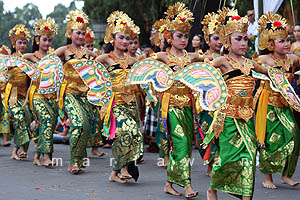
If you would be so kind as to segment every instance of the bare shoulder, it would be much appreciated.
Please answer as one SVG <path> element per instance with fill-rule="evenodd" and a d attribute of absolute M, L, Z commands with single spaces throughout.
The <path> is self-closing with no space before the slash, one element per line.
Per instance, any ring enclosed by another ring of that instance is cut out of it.
<path fill-rule="evenodd" d="M 271 57 L 268 55 L 261 55 L 258 57 L 260 61 L 265 62 L 269 61 Z"/>
<path fill-rule="evenodd" d="M 138 63 L 138 60 L 132 57 L 130 57 L 129 60 L 129 65 L 132 65 L 136 63 L 137 61 Z"/>
<path fill-rule="evenodd" d="M 67 46 L 63 46 L 61 47 L 60 47 L 55 50 L 55 54 L 59 57 L 62 57 L 60 58 L 64 57 L 66 49 L 67 49 Z"/>
<path fill-rule="evenodd" d="M 109 58 L 108 54 L 101 54 L 103 55 L 99 55 L 96 59 L 96 61 L 102 63 L 103 64 L 107 62 L 105 61 Z"/>

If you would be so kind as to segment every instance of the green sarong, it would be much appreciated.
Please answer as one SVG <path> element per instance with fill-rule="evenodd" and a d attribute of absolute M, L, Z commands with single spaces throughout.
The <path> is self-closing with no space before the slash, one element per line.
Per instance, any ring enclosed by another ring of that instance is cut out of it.
<path fill-rule="evenodd" d="M 289 107 L 276 107 L 268 104 L 267 120 L 266 133 L 265 144 L 265 148 L 259 149 L 260 155 L 260 169 L 262 173 L 267 174 L 281 173 L 282 174 L 287 171 L 287 176 L 291 178 L 295 171 L 298 159 L 299 153 L 299 129 L 296 123 L 292 112 Z"/>
<path fill-rule="evenodd" d="M 168 155 L 169 153 L 169 141 L 166 134 L 164 125 L 162 121 L 161 120 L 161 112 L 160 107 L 158 102 L 153 108 L 154 108 L 154 112 L 157 114 L 158 118 L 157 128 L 155 134 L 156 139 L 156 143 L 159 149 L 159 154 L 161 158 L 162 158 Z"/>
<path fill-rule="evenodd" d="M 168 182 L 174 183 L 178 185 L 183 187 L 191 184 L 191 163 L 192 145 L 192 141 L 194 129 L 194 123 L 193 116 L 192 107 L 184 107 L 182 110 L 178 107 L 169 107 L 168 114 L 168 134 L 170 134 L 170 138 L 172 142 L 173 148 L 173 152 L 174 153 L 170 152 L 170 159 L 168 164 L 167 169 Z"/>
<path fill-rule="evenodd" d="M 58 105 L 56 101 L 56 99 L 49 99 L 43 98 L 45 99 L 33 99 L 33 106 L 34 112 L 38 119 L 39 127 L 36 129 L 39 130 L 38 139 L 36 147 L 36 151 L 42 153 L 47 153 L 49 154 L 53 152 L 53 135 L 57 121 L 58 109 Z"/>
<path fill-rule="evenodd" d="M 254 181 L 256 165 L 255 166 L 256 148 L 256 139 L 255 135 L 253 117 L 248 123 L 241 119 L 235 119 L 227 117 L 226 116 L 224 124 L 224 131 L 220 135 L 216 143 L 217 145 L 217 149 L 214 161 L 210 184 L 212 189 L 221 191 L 237 195 L 248 196 L 252 196 L 254 189 Z"/>
<path fill-rule="evenodd" d="M 123 168 L 136 161 L 139 157 L 143 155 L 143 136 L 140 130 L 140 126 L 138 122 L 138 118 L 137 107 L 135 103 L 133 103 L 130 105 L 116 104 L 112 109 L 114 117 L 116 121 L 116 129 L 114 141 L 112 145 L 112 151 L 114 158 L 113 166 L 113 170 L 119 170 Z"/>
<path fill-rule="evenodd" d="M 89 104 L 86 97 L 86 94 L 78 95 L 74 95 L 70 93 L 65 95 L 64 102 L 64 109 L 70 122 L 69 138 L 70 148 L 70 158 L 71 156 L 70 164 L 71 164 L 80 168 L 85 167 L 84 162 L 87 157 L 87 150 L 86 152 L 88 136 L 92 129 L 93 112 L 89 108 Z"/>

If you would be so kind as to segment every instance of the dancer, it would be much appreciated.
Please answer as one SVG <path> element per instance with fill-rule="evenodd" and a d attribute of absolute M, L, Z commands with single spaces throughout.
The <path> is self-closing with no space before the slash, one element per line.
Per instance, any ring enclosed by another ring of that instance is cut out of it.
<path fill-rule="evenodd" d="M 254 123 L 253 95 L 254 79 L 251 75 L 251 70 L 261 73 L 267 74 L 267 70 L 256 63 L 244 57 L 248 44 L 247 30 L 248 22 L 247 17 L 239 17 L 237 10 L 224 8 L 218 12 L 220 17 L 218 21 L 222 22 L 221 30 L 219 36 L 225 48 L 229 50 L 229 54 L 213 60 L 213 65 L 220 69 L 226 82 L 228 90 L 228 97 L 226 103 L 217 114 L 216 122 L 214 124 L 213 133 L 217 142 L 217 148 L 213 165 L 210 183 L 210 187 L 207 192 L 207 199 L 212 200 L 217 199 L 217 190 L 229 193 L 234 195 L 239 196 L 243 199 L 250 199 L 253 194 L 254 186 L 256 152 L 257 148 L 254 127 Z"/>
<path fill-rule="evenodd" d="M 31 109 L 38 123 L 37 131 L 37 139 L 36 152 L 35 152 L 33 164 L 40 166 L 42 165 L 47 166 L 52 166 L 53 141 L 53 136 L 54 130 L 57 122 L 58 110 L 57 101 L 57 96 L 55 91 L 49 94 L 38 94 L 37 91 L 39 89 L 41 78 L 39 80 L 33 81 L 32 79 L 31 86 L 28 91 L 29 95 L 29 101 Z M 26 54 L 25 53 L 24 58 L 34 63 L 39 63 L 41 59 L 50 54 L 54 54 L 54 51 L 51 47 L 54 36 L 57 32 L 56 24 L 52 18 L 38 20 L 34 25 L 35 32 L 32 49 L 32 53 Z M 42 153 L 44 156 L 44 161 L 42 164 L 40 161 L 40 156 Z M 38 69 L 42 72 L 44 69 L 39 65 L 37 65 Z M 57 70 L 56 68 L 51 70 Z"/>
<path fill-rule="evenodd" d="M 295 171 L 299 154 L 299 142 L 300 132 L 289 105 L 282 95 L 278 92 L 276 92 L 271 89 L 269 81 L 263 81 L 260 83 L 262 92 L 259 100 L 256 121 L 256 133 L 262 146 L 259 150 L 260 155 L 259 159 L 260 165 L 260 170 L 264 175 L 263 187 L 270 189 L 275 189 L 278 187 L 273 183 L 272 174 L 278 173 L 282 174 L 281 182 L 293 186 L 297 186 L 300 182 L 293 180 L 292 177 Z M 268 65 L 268 67 L 281 69 L 289 79 L 292 77 L 293 67 L 299 66 L 298 58 L 293 54 L 289 54 L 289 50 L 291 45 L 289 35 L 286 29 L 287 25 L 286 20 L 278 14 L 269 12 L 261 17 L 259 20 L 259 50 L 268 50 L 270 54 L 259 56 L 260 63 L 261 62 Z"/>
<path fill-rule="evenodd" d="M 137 166 L 135 165 L 137 160 L 143 153 L 143 137 L 140 128 L 139 115 L 139 104 L 136 100 L 140 93 L 139 88 L 125 87 L 126 79 L 131 67 L 136 61 L 135 59 L 126 54 L 130 39 L 130 33 L 137 33 L 139 31 L 128 16 L 128 15 L 120 11 L 116 11 L 111 13 L 107 20 L 107 27 L 105 35 L 105 44 L 112 49 L 109 53 L 99 56 L 96 60 L 106 66 L 112 81 L 114 101 L 111 102 L 111 109 L 112 113 L 110 121 L 115 119 L 116 124 L 110 128 L 110 134 L 107 130 L 105 133 L 110 139 L 114 139 L 112 146 L 112 151 L 114 158 L 113 169 L 108 179 L 113 182 L 123 183 L 127 183 L 127 179 L 135 178 L 136 181 L 138 176 Z M 108 128 L 108 120 L 104 120 L 104 128 Z"/>
<path fill-rule="evenodd" d="M 59 114 L 62 121 L 64 118 L 63 113 L 66 113 L 67 117 L 70 121 L 69 139 L 70 145 L 70 163 L 67 170 L 73 174 L 78 174 L 84 172 L 81 168 L 86 167 L 87 163 L 85 162 L 87 157 L 86 146 L 87 148 L 87 140 L 91 131 L 92 131 L 94 114 L 93 115 L 92 106 L 87 100 L 86 95 L 89 88 L 85 84 L 77 71 L 72 67 L 77 63 L 88 60 L 97 56 L 96 54 L 83 47 L 85 40 L 85 36 L 88 23 L 88 16 L 80 10 L 73 11 L 70 11 L 67 17 L 67 28 L 65 36 L 67 37 L 68 44 L 57 49 L 56 54 L 60 57 L 64 64 L 63 68 L 64 72 L 64 80 L 60 88 L 59 107 L 60 111 Z"/>
<path fill-rule="evenodd" d="M 27 152 L 31 136 L 30 130 L 29 126 L 31 122 L 31 113 L 28 104 L 23 107 L 25 100 L 26 94 L 29 84 L 29 78 L 23 70 L 16 66 L 8 66 L 8 82 L 5 88 L 5 107 L 9 110 L 13 117 L 14 138 L 14 142 L 15 146 L 12 153 L 11 158 L 18 160 L 22 160 L 27 157 Z M 18 24 L 13 27 L 9 32 L 9 36 L 11 41 L 12 49 L 12 56 L 22 57 L 24 53 L 27 48 L 28 42 L 31 36 L 28 29 L 22 24 Z M 18 148 L 20 152 L 18 156 Z"/>

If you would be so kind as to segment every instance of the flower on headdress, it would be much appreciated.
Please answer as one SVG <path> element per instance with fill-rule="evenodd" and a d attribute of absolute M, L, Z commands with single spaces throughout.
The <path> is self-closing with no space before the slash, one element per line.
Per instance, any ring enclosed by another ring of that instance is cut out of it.
<path fill-rule="evenodd" d="M 167 26 L 166 25 L 162 25 L 159 29 L 159 30 L 160 33 L 164 32 L 167 28 Z"/>
<path fill-rule="evenodd" d="M 216 20 L 214 19 L 209 22 L 208 27 L 213 27 L 217 25 L 218 25 L 219 22 Z"/>
<path fill-rule="evenodd" d="M 237 21 L 241 19 L 241 17 L 239 16 L 232 16 L 232 20 L 236 20 Z"/>
<path fill-rule="evenodd" d="M 25 29 L 21 27 L 19 28 L 17 28 L 15 33 L 16 35 L 23 34 L 25 33 Z"/>
<path fill-rule="evenodd" d="M 273 30 L 280 29 L 282 27 L 282 23 L 278 21 L 274 21 L 276 22 L 273 22 L 272 27 Z"/>
<path fill-rule="evenodd" d="M 177 22 L 181 22 L 184 23 L 186 20 L 186 18 L 183 13 L 181 13 L 176 17 L 175 21 Z"/>
<path fill-rule="evenodd" d="M 88 33 L 84 36 L 87 38 L 91 38 L 91 34 L 89 33 Z"/>
<path fill-rule="evenodd" d="M 124 25 L 127 25 L 127 19 L 125 18 L 121 18 L 123 19 L 118 19 L 117 21 L 117 25 L 122 25 L 120 24 Z"/>
<path fill-rule="evenodd" d="M 77 17 L 76 20 L 77 21 L 75 22 L 84 23 L 84 19 L 81 17 Z"/>

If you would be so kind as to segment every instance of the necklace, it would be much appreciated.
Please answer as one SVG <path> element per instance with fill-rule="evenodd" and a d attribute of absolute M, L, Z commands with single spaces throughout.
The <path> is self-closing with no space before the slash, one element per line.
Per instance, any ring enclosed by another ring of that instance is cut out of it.
<path fill-rule="evenodd" d="M 220 54 L 214 53 L 213 53 L 209 50 L 208 49 L 205 53 L 205 55 L 209 55 L 213 57 L 213 59 L 220 57 Z"/>
<path fill-rule="evenodd" d="M 272 54 L 270 54 L 270 55 L 274 61 L 275 65 L 279 67 L 283 67 L 281 68 L 287 71 L 289 71 L 290 68 L 292 64 L 292 62 L 286 54 L 284 59 L 281 59 Z"/>
<path fill-rule="evenodd" d="M 253 63 L 249 60 L 245 58 L 243 58 L 244 60 L 242 63 L 232 58 L 227 55 L 224 55 L 225 57 L 229 62 L 232 66 L 232 67 L 236 69 L 240 69 L 245 75 L 249 75 L 251 70 L 252 69 L 254 68 Z"/>
<path fill-rule="evenodd" d="M 125 58 L 121 58 L 116 56 L 117 55 L 114 55 L 112 51 L 109 53 L 109 57 L 110 57 L 124 69 L 126 69 L 128 67 L 129 63 L 129 55 L 126 55 Z"/>
<path fill-rule="evenodd" d="M 176 56 L 171 54 L 170 49 L 171 48 L 167 48 L 166 51 L 166 52 L 168 56 L 169 61 L 173 63 L 176 63 L 180 68 L 184 68 L 187 64 L 191 63 L 191 59 L 188 55 L 187 51 L 185 50 L 183 50 L 183 56 Z"/>
<path fill-rule="evenodd" d="M 44 57 L 46 56 L 42 56 L 38 51 L 35 51 L 33 54 L 33 55 L 36 59 L 40 61 L 43 57 Z"/>
<path fill-rule="evenodd" d="M 68 50 L 74 54 L 75 54 L 75 57 L 79 58 L 83 58 L 81 57 L 86 54 L 87 49 L 86 48 L 82 48 L 82 47 L 78 49 L 77 48 L 73 48 L 71 44 L 69 45 L 67 45 Z"/>

